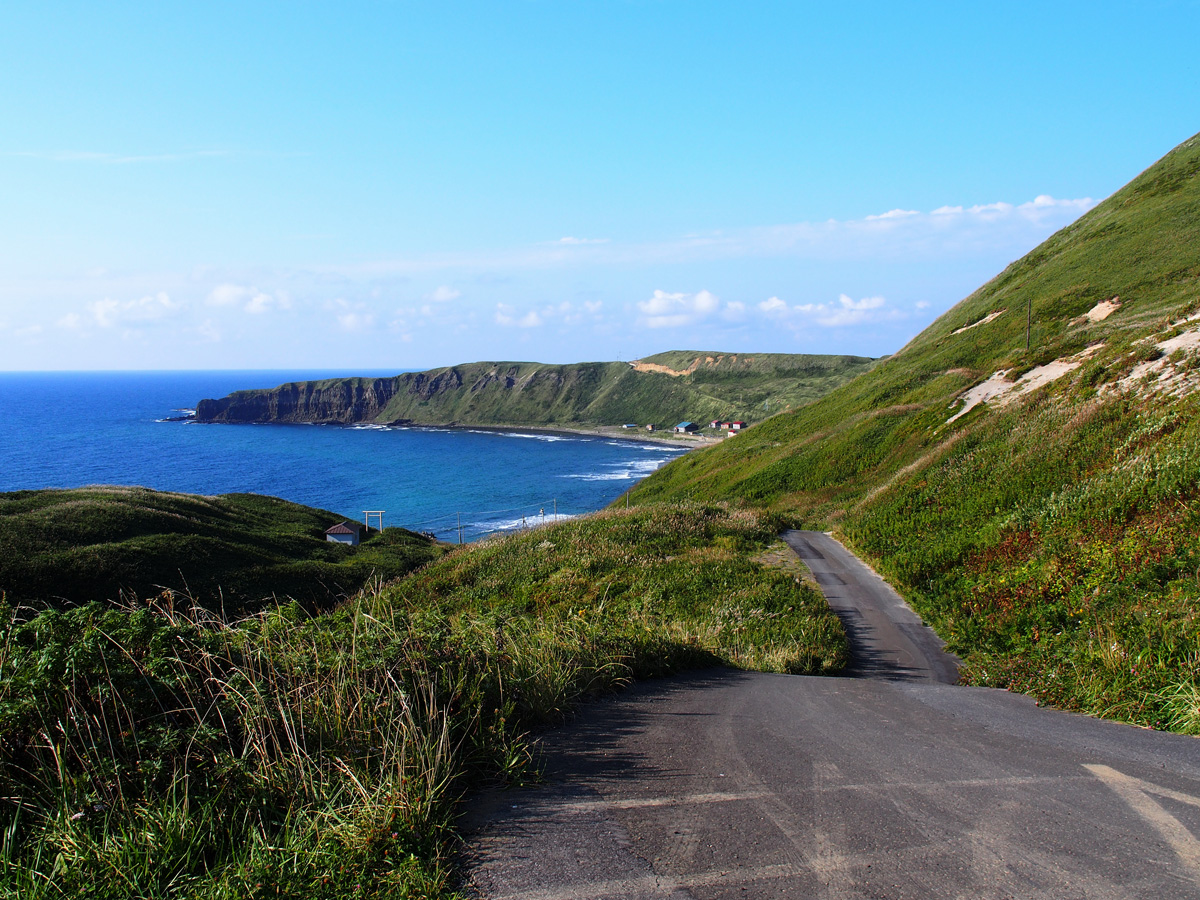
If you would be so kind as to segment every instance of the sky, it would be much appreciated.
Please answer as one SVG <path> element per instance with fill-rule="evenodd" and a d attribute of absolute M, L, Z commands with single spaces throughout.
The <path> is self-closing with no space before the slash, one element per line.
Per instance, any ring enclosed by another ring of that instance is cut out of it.
<path fill-rule="evenodd" d="M 405 370 L 485 359 L 562 362 L 635 358 L 670 349 L 881 355 L 894 352 L 960 299 L 1200 129 L 1200 0 L 963 4 L 708 2 L 697 0 L 520 0 L 354 3 L 35 3 L 7 0 L 0 19 L 0 370 L 299 368 Z"/>

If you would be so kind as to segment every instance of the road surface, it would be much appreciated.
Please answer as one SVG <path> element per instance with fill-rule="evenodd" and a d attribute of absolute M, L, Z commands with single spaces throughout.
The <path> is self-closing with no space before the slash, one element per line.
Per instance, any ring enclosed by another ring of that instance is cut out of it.
<path fill-rule="evenodd" d="M 939 641 L 875 575 L 824 534 L 805 532 L 787 535 L 847 621 L 857 656 L 848 678 L 798 677 L 716 670 L 640 684 L 613 700 L 588 705 L 573 724 L 544 736 L 548 764 L 544 786 L 477 797 L 467 815 L 469 890 L 493 900 L 566 900 L 666 898 L 1200 898 L 1200 740 L 1038 708 L 1030 698 L 995 690 L 952 686 L 954 660 L 942 653 Z"/>

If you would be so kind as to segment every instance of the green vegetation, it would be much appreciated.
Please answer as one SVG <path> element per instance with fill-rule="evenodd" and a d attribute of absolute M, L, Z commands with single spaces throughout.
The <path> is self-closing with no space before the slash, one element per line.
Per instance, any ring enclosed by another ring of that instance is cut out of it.
<path fill-rule="evenodd" d="M 25 491 L 0 494 L 0 592 L 11 604 L 66 605 L 153 597 L 167 591 L 230 616 L 274 602 L 274 597 L 295 599 L 307 608 L 326 608 L 355 593 L 372 578 L 394 579 L 435 558 L 441 551 L 431 539 L 397 528 L 389 528 L 354 548 L 325 541 L 324 530 L 343 518 L 333 513 L 269 497 L 247 494 L 205 497 L 125 487 L 91 487 L 82 489 Z"/>
<path fill-rule="evenodd" d="M 809 407 L 770 419 L 722 445 L 682 457 L 634 488 L 634 503 L 673 498 L 734 499 L 800 523 L 833 528 L 884 572 L 967 661 L 966 681 L 1027 691 L 1049 703 L 1160 728 L 1200 734 L 1200 526 L 1200 445 L 1200 323 L 1189 319 L 1200 307 L 1200 136 L 1189 141 L 953 308 L 896 355 Z M 1064 376 L 1008 404 L 982 404 L 951 423 L 961 393 L 1003 369 L 1013 378 L 1089 349 Z M 1120 308 L 1100 321 L 1085 317 L 1100 301 L 1115 300 Z M 1025 351 L 1027 310 L 1032 309 L 1031 348 Z"/>
<path fill-rule="evenodd" d="M 196 409 L 200 421 L 255 422 L 378 422 L 385 423 L 562 426 L 620 425 L 626 423 L 673 425 L 683 420 L 739 419 L 753 423 L 774 412 L 808 403 L 870 368 L 875 361 L 862 357 L 777 354 L 740 355 L 681 351 L 650 357 L 637 363 L 605 362 L 553 365 L 525 362 L 480 362 L 381 379 L 354 378 L 285 384 L 271 390 L 241 391 L 220 400 L 203 400 Z"/>
<path fill-rule="evenodd" d="M 679 504 L 611 512 L 453 551 L 403 579 L 365 591 L 332 611 L 310 615 L 295 604 L 270 608 L 236 623 L 157 606 L 128 611 L 93 605 L 43 613 L 29 621 L 0 617 L 0 896 L 24 898 L 321 898 L 450 896 L 451 824 L 457 799 L 481 779 L 519 779 L 530 763 L 527 729 L 560 719 L 577 698 L 608 691 L 632 678 L 718 662 L 795 672 L 833 672 L 845 662 L 845 635 L 819 594 L 795 575 L 756 562 L 775 539 L 778 523 L 770 517 L 717 505 Z"/>

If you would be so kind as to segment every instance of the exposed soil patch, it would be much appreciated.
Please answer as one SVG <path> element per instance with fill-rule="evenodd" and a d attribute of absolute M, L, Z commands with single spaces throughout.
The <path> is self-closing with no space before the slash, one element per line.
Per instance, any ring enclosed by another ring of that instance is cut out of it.
<path fill-rule="evenodd" d="M 969 325 L 957 329 L 952 332 L 953 335 L 957 335 L 990 322 L 1006 312 L 1006 308 L 990 313 L 979 320 Z"/>

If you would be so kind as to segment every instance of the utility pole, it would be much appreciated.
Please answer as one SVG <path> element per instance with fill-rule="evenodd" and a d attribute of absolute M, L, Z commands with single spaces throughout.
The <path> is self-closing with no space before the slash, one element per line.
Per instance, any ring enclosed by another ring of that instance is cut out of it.
<path fill-rule="evenodd" d="M 458 543 L 461 545 L 463 542 L 462 528 L 461 517 L 461 512 L 457 513 Z"/>

